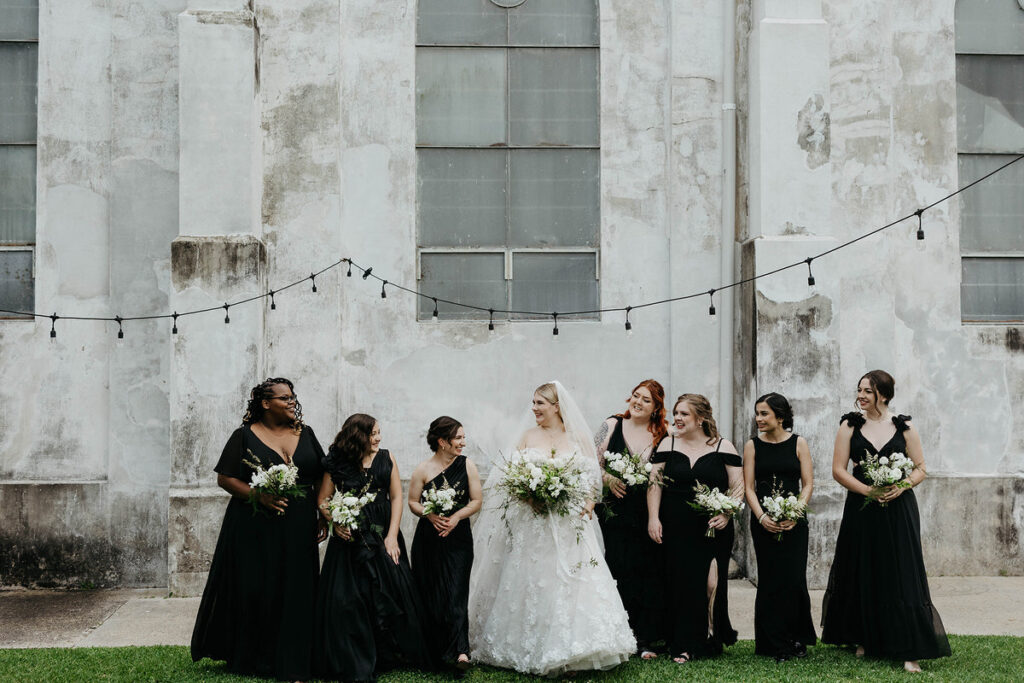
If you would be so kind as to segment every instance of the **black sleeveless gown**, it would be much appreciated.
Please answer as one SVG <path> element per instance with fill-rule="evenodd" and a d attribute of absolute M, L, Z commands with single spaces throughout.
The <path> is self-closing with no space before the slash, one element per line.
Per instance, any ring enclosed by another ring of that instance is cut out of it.
<path fill-rule="evenodd" d="M 661 576 L 659 570 L 662 563 L 662 547 L 652 541 L 647 533 L 648 519 L 646 487 L 630 487 L 623 498 L 618 498 L 609 492 L 602 501 L 602 508 L 597 515 L 604 540 L 606 560 L 629 618 L 629 623 L 638 644 L 638 650 L 648 649 L 651 644 L 664 638 L 664 631 L 661 624 L 662 614 Z M 628 447 L 622 432 L 623 417 L 615 417 L 616 425 L 609 439 L 607 451 L 623 454 Z"/>
<path fill-rule="evenodd" d="M 816 642 L 806 578 L 809 533 L 806 518 L 799 520 L 794 528 L 782 533 L 782 540 L 777 540 L 776 535 L 765 530 L 752 514 L 750 528 L 758 569 L 758 581 L 755 602 L 754 626 L 755 630 L 755 654 L 771 656 L 790 656 L 796 651 L 798 643 L 808 647 Z M 801 488 L 800 464 L 797 452 L 797 435 L 793 434 L 784 441 L 774 444 L 754 437 L 755 459 L 755 488 L 758 501 L 770 494 L 776 486 L 782 491 L 799 496 Z"/>
<path fill-rule="evenodd" d="M 828 584 L 823 603 L 822 641 L 826 643 L 863 645 L 866 655 L 902 661 L 950 656 L 951 652 L 941 619 L 931 600 L 920 541 L 920 519 L 914 491 L 910 488 L 884 507 L 874 502 L 864 505 L 864 496 L 848 491 Z M 856 465 L 852 476 L 868 484 L 859 465 L 867 453 L 883 455 L 907 451 L 904 435 L 910 416 L 893 416 L 896 434 L 878 451 L 860 431 L 866 419 L 856 411 L 843 416 L 842 420 L 854 427 L 850 442 L 850 458 Z"/>
<path fill-rule="evenodd" d="M 232 496 L 226 510 L 191 639 L 191 654 L 194 662 L 206 657 L 226 661 L 229 672 L 295 681 L 311 678 L 314 609 L 318 569 L 316 489 L 322 477 L 323 450 L 308 425 L 302 429 L 292 460 L 299 470 L 298 484 L 309 489 L 305 498 L 289 500 L 285 514 L 280 516 L 268 511 L 254 513 L 249 502 Z M 234 431 L 215 467 L 217 473 L 250 482 L 252 469 L 242 462 L 243 458 L 267 467 L 284 462 L 278 453 L 261 442 L 247 425 Z"/>
<path fill-rule="evenodd" d="M 662 524 L 664 554 L 661 575 L 666 582 L 663 609 L 667 645 L 672 656 L 685 652 L 694 657 L 710 657 L 721 653 L 724 645 L 733 645 L 737 639 L 737 631 L 732 628 L 728 613 L 728 569 L 735 532 L 732 520 L 712 538 L 706 537 L 708 517 L 687 505 L 695 498 L 694 486 L 698 482 L 725 492 L 729 487 L 726 465 L 739 467 L 742 463 L 740 456 L 716 451 L 702 455 L 691 469 L 688 455 L 674 449 L 674 437 L 666 437 L 672 439 L 671 451 L 654 452 L 652 462 L 664 462 L 664 483 L 659 517 Z M 717 562 L 718 583 L 712 610 L 712 628 L 709 635 L 707 583 L 712 560 Z"/>
<path fill-rule="evenodd" d="M 421 601 L 427 644 L 436 663 L 452 663 L 462 654 L 470 655 L 468 632 L 468 604 L 470 577 L 473 560 L 473 540 L 469 519 L 462 519 L 446 537 L 441 538 L 427 518 L 420 518 L 416 528 L 412 548 L 412 570 Z M 457 456 L 447 468 L 425 484 L 424 490 L 434 487 L 441 488 L 445 482 L 459 492 L 455 501 L 455 511 L 469 503 L 469 486 L 465 456 Z"/>
<path fill-rule="evenodd" d="M 325 467 L 338 491 L 360 491 L 369 482 L 368 491 L 376 494 L 376 499 L 362 509 L 360 527 L 349 542 L 332 534 L 325 556 L 318 589 L 314 649 L 314 670 L 321 679 L 349 681 L 374 681 L 378 672 L 398 667 L 426 667 L 430 662 L 423 636 L 421 614 L 403 538 L 399 531 L 400 562 L 396 565 L 386 553 L 384 541 L 391 519 L 390 482 L 393 466 L 387 450 L 380 449 L 367 470 L 342 462 L 337 452 L 332 449 L 325 458 Z"/>

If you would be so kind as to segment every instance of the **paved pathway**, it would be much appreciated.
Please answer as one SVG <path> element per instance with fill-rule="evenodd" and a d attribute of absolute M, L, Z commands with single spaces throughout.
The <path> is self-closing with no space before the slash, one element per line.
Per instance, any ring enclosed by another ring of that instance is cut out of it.
<path fill-rule="evenodd" d="M 133 589 L 82 591 L 13 590 L 0 590 L 0 648 L 79 647 L 113 647 L 133 645 L 188 645 L 200 598 L 167 598 L 164 591 L 157 589 Z M 933 597 L 948 633 L 963 634 L 1024 635 L 1024 577 L 937 577 L 929 579 Z M 744 579 L 729 581 L 730 616 L 742 639 L 753 639 L 753 607 L 755 587 Z M 823 591 L 810 591 L 815 623 L 820 622 L 820 610 Z"/>

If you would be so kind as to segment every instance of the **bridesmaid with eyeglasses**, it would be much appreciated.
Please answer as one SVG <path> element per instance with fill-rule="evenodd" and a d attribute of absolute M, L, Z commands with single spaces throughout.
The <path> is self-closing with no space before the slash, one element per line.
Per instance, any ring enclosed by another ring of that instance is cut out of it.
<path fill-rule="evenodd" d="M 293 382 L 284 378 L 269 378 L 251 390 L 242 425 L 232 433 L 215 467 L 218 485 L 231 495 L 224 517 L 191 640 L 193 662 L 205 657 L 226 661 L 228 672 L 294 681 L 311 678 L 314 611 L 319 564 L 318 543 L 327 537 L 326 520 L 319 519 L 316 505 L 318 486 L 324 473 L 321 464 L 324 453 L 313 431 L 302 422 L 302 408 L 295 395 Z M 298 485 L 306 491 L 305 497 L 281 498 L 264 493 L 254 496 L 249 484 L 255 466 L 266 468 L 286 463 L 298 467 Z"/>

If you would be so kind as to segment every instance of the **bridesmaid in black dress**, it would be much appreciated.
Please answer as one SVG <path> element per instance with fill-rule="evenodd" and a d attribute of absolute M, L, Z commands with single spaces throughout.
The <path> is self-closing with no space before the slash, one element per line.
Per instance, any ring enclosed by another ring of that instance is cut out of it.
<path fill-rule="evenodd" d="M 436 663 L 451 665 L 463 670 L 469 667 L 468 602 L 470 575 L 473 562 L 473 541 L 469 518 L 480 509 L 482 502 L 481 482 L 476 466 L 462 454 L 466 441 L 465 430 L 457 420 L 443 415 L 432 422 L 427 433 L 427 441 L 434 455 L 417 466 L 411 477 L 408 499 L 410 510 L 419 517 L 411 550 L 413 575 L 419 591 L 428 646 Z M 457 491 L 452 509 L 448 514 L 424 514 L 424 491 L 446 487 Z"/>
<path fill-rule="evenodd" d="M 806 519 L 774 522 L 762 508 L 761 501 L 775 490 L 798 496 L 805 504 L 809 502 L 813 486 L 813 469 L 808 446 L 803 437 L 792 433 L 793 411 L 787 399 L 778 393 L 769 393 L 757 399 L 755 406 L 755 421 L 760 435 L 744 444 L 743 469 L 746 497 L 751 513 L 750 529 L 758 567 L 758 579 L 754 613 L 755 653 L 772 657 L 778 662 L 807 656 L 807 646 L 816 642 L 806 579 L 808 548 L 808 527 Z"/>
<path fill-rule="evenodd" d="M 636 386 L 627 402 L 628 408 L 624 413 L 610 417 L 602 425 L 595 436 L 595 445 L 602 467 L 602 476 L 606 491 L 598 513 L 598 518 L 604 539 L 606 560 L 617 587 L 638 645 L 638 653 L 643 660 L 657 657 L 652 648 L 654 643 L 665 638 L 660 623 L 661 617 L 658 568 L 661 560 L 660 546 L 653 543 L 647 533 L 647 487 L 630 487 L 604 468 L 604 452 L 640 454 L 645 462 L 649 462 L 653 448 L 667 433 L 663 386 L 653 379 L 647 379 Z"/>
<path fill-rule="evenodd" d="M 654 477 L 663 479 L 662 486 L 651 486 L 648 491 L 649 535 L 655 542 L 664 546 L 664 561 L 662 572 L 666 597 L 664 604 L 666 642 L 675 662 L 682 665 L 695 657 L 710 657 L 721 653 L 722 647 L 736 642 L 737 634 L 729 621 L 727 594 L 729 561 L 734 538 L 734 526 L 730 515 L 722 514 L 710 518 L 688 506 L 695 498 L 694 486 L 698 483 L 727 492 L 738 501 L 743 493 L 741 459 L 730 442 L 720 437 L 707 398 L 697 394 L 682 394 L 672 409 L 676 433 L 661 440 L 651 460 L 655 465 Z M 709 529 L 716 530 L 713 538 L 706 535 Z"/>
<path fill-rule="evenodd" d="M 320 510 L 327 516 L 327 503 L 335 491 L 373 493 L 377 498 L 362 508 L 358 529 L 351 530 L 336 524 L 327 549 L 318 587 L 314 668 L 320 678 L 347 681 L 374 681 L 378 672 L 398 667 L 426 667 L 430 662 L 423 636 L 420 610 L 402 536 L 399 529 L 402 510 L 402 490 L 397 466 L 390 452 L 380 448 L 380 426 L 372 416 L 356 413 L 347 419 L 324 460 L 326 469 L 319 497 Z"/>
<path fill-rule="evenodd" d="M 191 654 L 194 662 L 206 657 L 226 661 L 229 672 L 295 681 L 311 678 L 314 603 L 319 562 L 317 544 L 326 537 L 326 524 L 318 524 L 316 498 L 321 476 L 323 451 L 311 429 L 301 421 L 301 407 L 294 394 L 292 381 L 271 377 L 252 389 L 242 426 L 231 435 L 216 466 L 218 485 L 232 495 L 227 507 L 191 639 Z M 291 462 L 299 469 L 298 484 L 309 490 L 305 498 L 286 499 L 260 494 L 260 514 L 251 509 L 249 481 L 254 470 L 242 460 L 266 467 Z"/>
<path fill-rule="evenodd" d="M 926 473 L 920 437 L 907 415 L 891 415 L 888 405 L 894 394 L 894 379 L 885 371 L 873 370 L 864 375 L 858 383 L 857 402 L 860 411 L 844 415 L 836 438 L 833 461 L 833 476 L 848 492 L 828 584 L 823 603 L 822 642 L 857 645 L 857 656 L 867 655 L 901 661 L 908 672 L 922 671 L 917 660 L 949 656 L 951 652 L 941 619 L 931 600 L 920 541 L 920 518 L 913 489 L 925 479 Z M 859 465 L 867 454 L 886 456 L 902 451 L 917 465 L 908 477 L 910 488 L 869 486 Z M 846 470 L 851 459 L 855 465 L 852 474 Z"/>

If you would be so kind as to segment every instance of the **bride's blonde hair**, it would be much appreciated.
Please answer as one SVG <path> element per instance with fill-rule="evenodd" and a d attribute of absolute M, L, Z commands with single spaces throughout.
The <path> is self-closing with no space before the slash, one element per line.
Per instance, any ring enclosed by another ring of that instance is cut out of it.
<path fill-rule="evenodd" d="M 550 382 L 541 385 L 535 390 L 535 394 L 537 394 L 558 408 L 559 402 L 557 390 L 555 384 Z M 562 418 L 560 412 L 559 411 L 558 416 L 561 421 Z"/>

